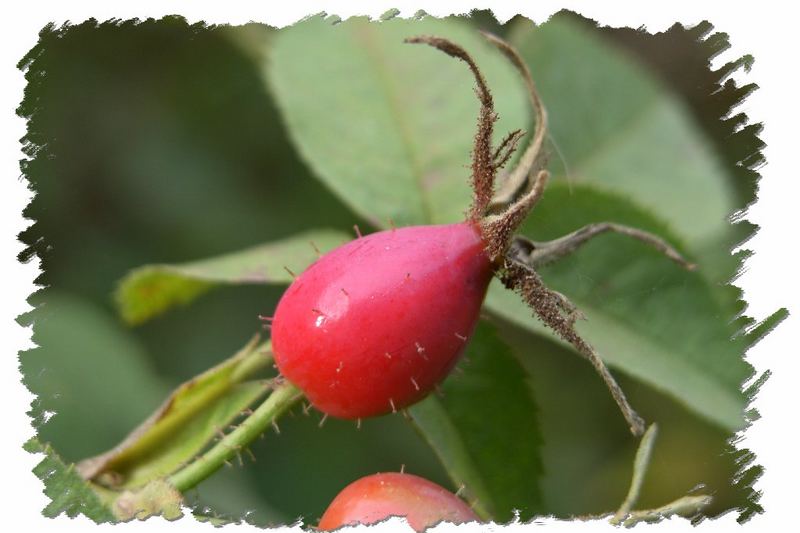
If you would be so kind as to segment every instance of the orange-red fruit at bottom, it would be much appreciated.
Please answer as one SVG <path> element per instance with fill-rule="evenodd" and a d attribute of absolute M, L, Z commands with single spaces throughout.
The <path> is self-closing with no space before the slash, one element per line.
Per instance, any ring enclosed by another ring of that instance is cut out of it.
<path fill-rule="evenodd" d="M 404 516 L 412 528 L 418 532 L 443 521 L 459 524 L 479 520 L 476 514 L 457 496 L 438 485 L 415 475 L 400 473 L 379 473 L 362 478 L 352 483 L 340 492 L 328 507 L 320 521 L 318 528 L 322 530 L 332 530 L 346 525 L 365 524 L 373 524 L 393 516 Z"/>
<path fill-rule="evenodd" d="M 272 327 L 272 340 L 276 363 L 282 375 L 302 390 L 316 408 L 335 417 L 352 419 L 383 414 L 410 405 L 424 397 L 455 365 L 475 327 L 492 271 L 479 230 L 473 223 L 460 223 L 451 225 L 415 226 L 378 232 L 352 241 L 324 255 L 293 281 L 276 307 Z"/>

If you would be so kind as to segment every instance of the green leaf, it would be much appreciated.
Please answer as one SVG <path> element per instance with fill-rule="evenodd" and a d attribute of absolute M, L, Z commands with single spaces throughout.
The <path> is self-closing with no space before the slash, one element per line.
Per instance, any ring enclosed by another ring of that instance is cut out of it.
<path fill-rule="evenodd" d="M 587 320 L 578 322 L 577 329 L 587 341 L 594 346 L 607 363 L 671 395 L 699 414 L 729 430 L 742 428 L 746 398 L 739 388 L 753 370 L 742 358 L 747 342 L 731 321 L 735 315 L 735 301 L 723 306 L 713 286 L 698 272 L 687 272 L 640 242 L 618 235 L 609 234 L 595 238 L 574 254 L 542 269 L 541 274 L 548 286 L 566 295 L 585 313 Z M 523 233 L 535 240 L 546 240 L 565 234 L 591 222 L 612 221 L 652 231 L 681 248 L 680 242 L 664 224 L 619 196 L 584 185 L 552 184 L 523 227 Z M 531 312 L 516 295 L 496 284 L 490 288 L 486 303 L 493 313 L 532 331 L 553 336 L 552 332 L 531 316 Z"/>
<path fill-rule="evenodd" d="M 32 412 L 40 441 L 49 442 L 67 461 L 74 461 L 112 445 L 161 401 L 169 391 L 169 386 L 147 362 L 147 356 L 135 337 L 111 313 L 84 299 L 47 288 L 38 298 L 45 300 L 21 320 L 33 322 L 35 348 L 20 353 L 20 362 L 26 386 L 38 397 L 32 404 Z"/>
<path fill-rule="evenodd" d="M 289 284 L 293 278 L 286 269 L 300 273 L 318 257 L 314 246 L 323 253 L 349 240 L 350 236 L 336 230 L 313 230 L 237 252 L 193 262 L 171 265 L 150 265 L 134 269 L 122 279 L 115 295 L 118 308 L 123 318 L 130 324 L 139 324 L 179 304 L 187 304 L 210 289 L 221 284 Z"/>
<path fill-rule="evenodd" d="M 77 469 L 85 479 L 92 479 L 114 488 L 138 487 L 154 479 L 170 474 L 193 459 L 246 409 L 266 393 L 268 389 L 263 383 L 242 381 L 267 366 L 271 359 L 268 345 L 259 344 L 256 337 L 234 356 L 179 386 L 150 417 L 136 428 L 118 445 L 103 454 L 81 461 Z"/>
<path fill-rule="evenodd" d="M 637 203 L 668 223 L 696 249 L 730 231 L 729 217 L 738 207 L 728 177 L 709 140 L 699 130 L 682 104 L 646 70 L 630 57 L 566 15 L 560 15 L 535 29 L 529 22 L 518 24 L 512 33 L 512 40 L 532 70 L 550 119 L 550 134 L 558 150 L 553 156 L 554 163 L 563 162 L 563 166 L 553 168 L 557 181 L 567 176 L 575 184 L 590 184 L 633 198 Z"/>
<path fill-rule="evenodd" d="M 52 499 L 43 511 L 44 515 L 52 518 L 64 513 L 71 517 L 76 517 L 80 512 L 96 522 L 114 522 L 116 518 L 110 509 L 103 504 L 97 493 L 76 473 L 74 464 L 66 465 L 48 444 L 42 444 L 38 439 L 33 438 L 24 445 L 24 449 L 31 453 L 40 453 L 45 454 L 44 458 L 33 470 L 34 474 L 45 483 L 44 493 Z"/>
<path fill-rule="evenodd" d="M 438 455 L 457 486 L 463 485 L 468 500 L 476 499 L 475 508 L 483 517 L 503 521 L 513 519 L 513 510 L 518 510 L 523 521 L 529 519 L 540 509 L 542 499 L 538 481 L 543 471 L 539 452 L 541 441 L 532 392 L 524 371 L 490 325 L 481 322 L 467 349 L 463 373 L 456 372 L 443 383 L 443 397 L 432 395 L 409 409 L 413 422 Z"/>
<path fill-rule="evenodd" d="M 468 164 L 479 110 L 473 78 L 465 64 L 429 47 L 402 43 L 405 38 L 426 33 L 447 37 L 463 46 L 480 66 L 493 93 L 500 118 L 495 129 L 501 135 L 530 123 L 522 82 L 505 59 L 464 22 L 452 19 L 392 20 L 379 23 L 356 17 L 335 25 L 317 16 L 280 31 L 271 46 L 268 77 L 271 88 L 297 149 L 314 171 L 342 200 L 377 227 L 386 227 L 391 220 L 400 225 L 462 221 L 470 200 Z"/>

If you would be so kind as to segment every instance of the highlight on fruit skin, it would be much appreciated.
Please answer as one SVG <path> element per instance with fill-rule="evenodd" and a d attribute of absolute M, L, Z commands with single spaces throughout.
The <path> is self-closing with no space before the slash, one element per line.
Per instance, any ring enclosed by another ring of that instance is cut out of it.
<path fill-rule="evenodd" d="M 393 516 L 404 517 L 415 531 L 420 532 L 441 522 L 449 522 L 457 524 L 479 521 L 479 518 L 469 506 L 457 496 L 444 488 L 419 476 L 403 473 L 378 473 L 357 480 L 346 487 L 336 496 L 324 513 L 318 525 L 319 530 L 331 530 L 350 525 L 362 524 L 366 525 L 378 523 Z"/>
<path fill-rule="evenodd" d="M 475 328 L 492 272 L 478 229 L 469 222 L 451 225 L 415 226 L 379 232 L 356 239 L 326 254 L 294 280 L 278 304 L 272 323 L 272 340 L 276 363 L 283 376 L 300 388 L 315 408 L 335 417 L 353 419 L 389 413 L 413 404 L 432 390 L 456 364 Z"/>

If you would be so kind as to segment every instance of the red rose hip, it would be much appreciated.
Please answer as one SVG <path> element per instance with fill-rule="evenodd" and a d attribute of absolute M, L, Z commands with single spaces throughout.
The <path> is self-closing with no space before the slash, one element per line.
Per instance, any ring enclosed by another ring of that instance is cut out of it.
<path fill-rule="evenodd" d="M 374 524 L 392 516 L 404 516 L 415 531 L 421 531 L 442 521 L 451 522 L 456 524 L 479 520 L 476 514 L 461 500 L 455 495 L 438 485 L 418 476 L 400 473 L 381 473 L 362 478 L 350 484 L 337 495 L 325 512 L 318 526 L 320 530 L 332 530 L 346 525 L 365 524 Z"/>
<path fill-rule="evenodd" d="M 272 338 L 276 364 L 283 376 L 300 388 L 315 407 L 332 416 L 351 419 L 382 414 L 410 405 L 425 396 L 455 365 L 475 327 L 492 271 L 479 230 L 473 223 L 461 223 L 441 226 L 416 226 L 384 231 L 359 238 L 326 254 L 295 279 L 278 304 L 273 321 Z"/>

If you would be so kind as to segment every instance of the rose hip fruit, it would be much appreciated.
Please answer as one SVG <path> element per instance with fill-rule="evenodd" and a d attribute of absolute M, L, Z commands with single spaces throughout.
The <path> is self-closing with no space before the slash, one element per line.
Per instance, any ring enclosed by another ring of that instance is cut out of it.
<path fill-rule="evenodd" d="M 476 325 L 492 271 L 478 228 L 468 223 L 434 226 L 417 226 L 384 231 L 356 239 L 326 254 L 295 279 L 278 304 L 272 324 L 272 340 L 276 363 L 282 375 L 301 389 L 316 408 L 335 417 L 352 419 L 382 414 L 410 405 L 425 396 L 455 365 Z"/>
<path fill-rule="evenodd" d="M 318 528 L 322 530 L 332 530 L 346 525 L 365 524 L 373 524 L 393 516 L 405 517 L 412 528 L 419 532 L 442 521 L 451 522 L 456 524 L 479 520 L 478 516 L 457 496 L 438 485 L 418 476 L 400 473 L 379 473 L 359 479 L 342 490 L 331 503 L 321 518 Z"/>

